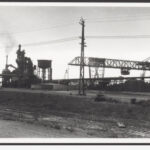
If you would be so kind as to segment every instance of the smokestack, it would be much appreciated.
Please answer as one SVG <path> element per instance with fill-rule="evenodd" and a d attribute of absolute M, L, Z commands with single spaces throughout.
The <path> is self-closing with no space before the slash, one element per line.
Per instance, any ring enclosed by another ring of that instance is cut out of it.
<path fill-rule="evenodd" d="M 21 51 L 21 44 L 20 43 L 18 47 L 20 48 L 17 50 Z"/>
<path fill-rule="evenodd" d="M 6 68 L 7 70 L 8 62 L 8 55 L 6 55 Z"/>

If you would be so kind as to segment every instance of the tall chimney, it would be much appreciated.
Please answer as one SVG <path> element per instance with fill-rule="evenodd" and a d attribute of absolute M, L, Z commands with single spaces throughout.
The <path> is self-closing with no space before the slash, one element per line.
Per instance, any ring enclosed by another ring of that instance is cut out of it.
<path fill-rule="evenodd" d="M 6 68 L 7 70 L 8 62 L 8 55 L 6 55 Z"/>

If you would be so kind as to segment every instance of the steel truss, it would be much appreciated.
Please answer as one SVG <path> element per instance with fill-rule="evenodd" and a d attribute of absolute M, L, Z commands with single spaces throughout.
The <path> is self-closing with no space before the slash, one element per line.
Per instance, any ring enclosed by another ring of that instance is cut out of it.
<path fill-rule="evenodd" d="M 136 61 L 126 60 L 112 59 L 102 58 L 88 57 L 84 57 L 84 66 L 91 67 L 96 67 L 113 68 L 123 69 L 134 70 L 150 70 L 150 62 Z M 75 57 L 68 65 L 80 66 L 81 62 L 80 61 L 80 57 Z"/>

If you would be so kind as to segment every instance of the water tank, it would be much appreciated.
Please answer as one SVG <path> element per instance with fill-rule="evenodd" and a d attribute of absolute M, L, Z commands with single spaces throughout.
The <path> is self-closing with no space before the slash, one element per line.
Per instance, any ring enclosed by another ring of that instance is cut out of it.
<path fill-rule="evenodd" d="M 53 61 L 49 60 L 38 60 L 38 67 L 43 69 L 50 68 L 51 68 L 51 62 Z"/>

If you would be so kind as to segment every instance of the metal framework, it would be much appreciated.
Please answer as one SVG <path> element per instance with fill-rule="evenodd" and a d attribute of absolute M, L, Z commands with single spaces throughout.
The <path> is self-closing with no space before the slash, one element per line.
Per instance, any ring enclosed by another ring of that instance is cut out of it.
<path fill-rule="evenodd" d="M 104 78 L 104 76 L 105 68 L 103 67 L 104 68 L 98 67 L 89 67 L 89 78 L 102 78 L 100 77 Z"/>
<path fill-rule="evenodd" d="M 88 57 L 84 57 L 84 65 L 88 67 L 96 67 L 113 68 L 123 69 L 134 70 L 149 70 L 150 72 L 150 62 L 138 61 L 124 60 L 112 59 L 102 58 Z M 69 65 L 80 66 L 80 57 L 75 57 L 69 64 Z"/>

